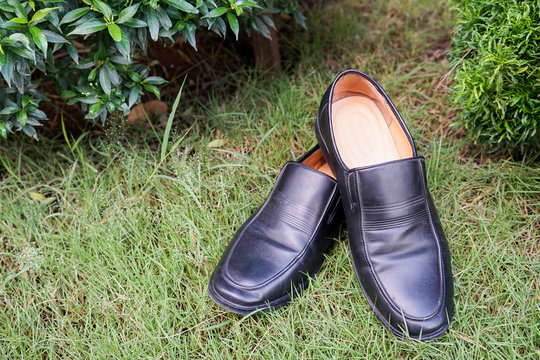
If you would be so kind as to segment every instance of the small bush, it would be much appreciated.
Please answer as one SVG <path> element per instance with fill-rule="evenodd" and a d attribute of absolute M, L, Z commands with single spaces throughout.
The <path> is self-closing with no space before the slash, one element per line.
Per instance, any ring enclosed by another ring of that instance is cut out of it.
<path fill-rule="evenodd" d="M 473 138 L 491 149 L 501 148 L 510 152 L 516 150 L 523 152 L 540 149 L 539 133 L 540 119 L 540 3 L 536 0 L 503 0 L 499 1 L 483 0 L 453 0 L 453 4 L 459 16 L 454 28 L 451 62 L 456 66 L 453 86 L 453 102 L 459 109 L 459 116 L 455 125 L 465 127 Z"/>
<path fill-rule="evenodd" d="M 285 13 L 291 15 L 304 27 L 304 18 L 297 10 L 298 5 L 296 1 L 235 0 L 114 0 L 110 1 L 94 0 L 65 0 L 61 1 L 47 0 L 0 0 L 0 136 L 6 137 L 9 132 L 20 130 L 30 136 L 36 137 L 35 127 L 48 117 L 39 108 L 40 101 L 48 99 L 40 90 L 39 79 L 54 83 L 57 92 L 71 104 L 80 103 L 88 119 L 105 121 L 109 113 L 119 111 L 127 114 L 132 106 L 137 104 L 145 91 L 160 97 L 159 86 L 165 83 L 164 79 L 150 75 L 149 67 L 141 61 L 141 55 L 146 53 L 148 39 L 175 42 L 181 35 L 196 49 L 196 29 L 205 28 L 225 37 L 228 27 L 237 38 L 242 25 L 247 32 L 256 31 L 265 36 L 271 36 L 268 28 L 274 25 L 268 13 Z"/>

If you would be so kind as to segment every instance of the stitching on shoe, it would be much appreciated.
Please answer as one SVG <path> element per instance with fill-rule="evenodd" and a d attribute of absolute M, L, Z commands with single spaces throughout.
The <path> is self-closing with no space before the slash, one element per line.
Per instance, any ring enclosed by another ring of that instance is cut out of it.
<path fill-rule="evenodd" d="M 365 229 L 370 230 L 382 230 L 406 225 L 426 219 L 428 215 L 428 211 L 424 207 L 424 209 L 414 213 L 401 216 L 390 219 L 378 220 L 365 220 Z"/>
<path fill-rule="evenodd" d="M 385 205 L 375 206 L 377 205 L 367 206 L 363 207 L 363 211 L 366 213 L 380 213 L 403 208 L 419 203 L 423 202 L 424 200 L 423 196 L 418 196 L 403 201 L 394 203 L 390 205 Z"/>
<path fill-rule="evenodd" d="M 427 210 L 429 215 L 428 218 L 432 234 L 437 241 L 436 242 L 438 253 L 439 277 L 440 289 L 440 297 L 438 300 L 438 305 L 435 311 L 437 314 L 442 306 L 442 305 L 446 296 L 445 287 L 446 289 L 446 280 L 443 274 L 443 257 L 442 250 L 440 244 L 441 239 L 439 237 L 433 223 L 433 215 L 431 212 L 429 201 L 430 194 L 427 187 L 426 180 L 426 171 L 424 166 L 425 162 L 420 160 L 420 165 L 422 172 L 421 180 L 422 182 L 422 189 L 424 194 L 425 204 Z"/>
<path fill-rule="evenodd" d="M 262 211 L 266 214 L 272 216 L 276 222 L 279 221 L 283 221 L 308 235 L 310 234 L 310 225 L 303 222 L 296 216 L 292 212 L 282 209 L 278 212 L 275 211 L 275 204 L 266 208 Z M 309 223 L 311 223 L 313 219 L 308 219 Z"/>
<path fill-rule="evenodd" d="M 355 173 L 350 171 L 347 175 L 347 188 L 349 193 L 349 197 L 352 201 L 351 202 L 351 210 L 355 210 L 357 206 L 359 200 L 358 189 L 357 190 L 358 184 L 358 180 Z"/>

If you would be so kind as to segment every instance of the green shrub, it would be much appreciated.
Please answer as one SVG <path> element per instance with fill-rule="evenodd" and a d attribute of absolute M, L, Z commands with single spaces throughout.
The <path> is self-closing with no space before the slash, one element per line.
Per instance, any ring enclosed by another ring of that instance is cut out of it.
<path fill-rule="evenodd" d="M 276 1 L 220 0 L 114 0 L 110 1 L 94 0 L 65 0 L 61 1 L 47 0 L 22 1 L 18 0 L 0 0 L 0 135 L 6 137 L 9 132 L 20 130 L 30 136 L 36 137 L 35 127 L 48 117 L 39 108 L 39 102 L 47 99 L 40 90 L 39 80 L 46 80 L 54 85 L 57 92 L 71 104 L 80 103 L 88 119 L 105 121 L 110 113 L 117 111 L 127 114 L 132 106 L 138 103 L 144 90 L 160 97 L 159 86 L 165 83 L 164 79 L 150 75 L 148 66 L 141 61 L 141 55 L 146 53 L 148 39 L 175 42 L 180 34 L 196 49 L 196 30 L 200 28 L 209 29 L 224 37 L 229 27 L 237 40 L 241 24 L 248 33 L 253 30 L 270 37 L 268 26 L 274 26 L 268 13 L 286 13 L 292 16 L 304 27 L 303 17 L 297 10 L 298 2 L 287 0 Z"/>
<path fill-rule="evenodd" d="M 459 109 L 459 115 L 455 126 L 464 126 L 475 141 L 479 141 L 491 149 L 504 149 L 510 152 L 516 150 L 523 152 L 540 149 L 539 133 L 540 119 L 540 2 L 536 0 L 453 0 L 453 4 L 459 14 L 454 29 L 451 62 L 456 66 L 453 84 L 453 102 Z"/>

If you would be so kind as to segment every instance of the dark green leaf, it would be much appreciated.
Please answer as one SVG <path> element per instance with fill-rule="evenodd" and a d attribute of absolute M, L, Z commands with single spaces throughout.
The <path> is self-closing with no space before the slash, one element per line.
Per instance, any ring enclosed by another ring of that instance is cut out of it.
<path fill-rule="evenodd" d="M 274 21 L 268 16 L 264 15 L 262 15 L 262 19 L 269 27 L 276 28 Z"/>
<path fill-rule="evenodd" d="M 156 14 L 155 10 L 151 8 L 148 8 L 147 15 L 147 19 L 148 29 L 150 33 L 150 36 L 152 40 L 156 41 L 158 40 L 159 30 L 159 21 Z"/>
<path fill-rule="evenodd" d="M 53 11 L 48 14 L 46 18 L 47 18 L 48 22 L 49 22 L 56 28 L 60 27 L 59 26 L 60 19 L 59 18 L 59 12 L 61 16 L 62 14 L 63 16 L 63 12 L 57 11 Z"/>
<path fill-rule="evenodd" d="M 27 19 L 27 14 L 24 8 L 21 3 L 17 0 L 7 0 L 7 3 L 12 6 L 13 9 L 16 15 L 21 18 Z"/>
<path fill-rule="evenodd" d="M 10 106 L 6 107 L 1 110 L 0 111 L 0 115 L 9 115 L 14 114 L 20 111 L 20 108 L 17 106 Z"/>
<path fill-rule="evenodd" d="M 196 41 L 195 32 L 196 27 L 193 23 L 189 22 L 190 23 L 186 23 L 186 28 L 181 32 L 188 41 L 193 48 L 197 49 L 196 45 Z"/>
<path fill-rule="evenodd" d="M 32 17 L 30 21 L 30 23 L 34 23 L 38 22 L 44 18 L 48 14 L 52 11 L 53 11 L 60 8 L 58 7 L 55 7 L 51 8 L 46 8 L 36 11 Z"/>
<path fill-rule="evenodd" d="M 28 95 L 24 95 L 21 102 L 23 108 L 26 108 L 30 103 L 30 97 Z"/>
<path fill-rule="evenodd" d="M 226 14 L 229 25 L 234 34 L 235 34 L 236 40 L 238 40 L 239 30 L 239 23 L 237 18 L 233 13 L 229 12 Z"/>
<path fill-rule="evenodd" d="M 163 7 L 159 7 L 156 11 L 157 11 L 158 18 L 162 27 L 167 30 L 171 28 L 172 26 L 172 21 L 171 21 L 169 16 Z"/>
<path fill-rule="evenodd" d="M 186 26 L 186 22 L 185 21 L 181 19 L 182 20 L 178 20 L 176 24 L 175 24 L 173 28 L 178 31 L 182 31 L 185 27 Z"/>
<path fill-rule="evenodd" d="M 68 36 L 73 35 L 88 35 L 102 30 L 106 28 L 107 26 L 105 22 L 101 19 L 95 19 L 90 21 L 89 21 L 78 26 L 72 31 L 68 34 Z"/>
<path fill-rule="evenodd" d="M 140 6 L 140 2 L 136 4 L 128 7 L 124 9 L 119 13 L 118 18 L 115 22 L 118 24 L 122 24 L 132 19 L 135 14 Z"/>
<path fill-rule="evenodd" d="M 174 42 L 173 36 L 176 35 L 177 35 L 177 31 L 176 31 L 172 29 L 166 30 L 168 29 L 161 29 L 159 33 L 159 36 L 162 38 L 167 38 L 172 42 Z"/>
<path fill-rule="evenodd" d="M 252 25 L 253 29 L 265 37 L 269 39 L 271 39 L 271 35 L 269 30 L 265 23 L 259 18 L 255 17 L 252 22 Z"/>
<path fill-rule="evenodd" d="M 150 84 L 144 84 L 143 87 L 148 91 L 152 93 L 160 100 L 160 93 L 159 89 L 155 86 Z"/>
<path fill-rule="evenodd" d="M 15 41 L 20 42 L 27 48 L 30 49 L 30 42 L 27 36 L 21 33 L 16 33 L 9 36 L 8 39 Z"/>
<path fill-rule="evenodd" d="M 142 81 L 142 77 L 137 73 L 133 71 L 129 71 L 131 72 L 128 72 L 128 75 L 132 81 L 138 83 Z"/>
<path fill-rule="evenodd" d="M 100 103 L 94 103 L 94 104 L 90 106 L 88 114 L 91 118 L 93 118 L 97 117 L 99 109 L 100 109 L 101 105 Z"/>
<path fill-rule="evenodd" d="M 251 7 L 260 8 L 262 7 L 255 2 L 253 1 L 243 0 L 239 0 L 241 1 L 236 1 L 235 4 L 238 7 Z"/>
<path fill-rule="evenodd" d="M 114 63 L 124 65 L 128 65 L 132 63 L 131 59 L 126 59 L 125 57 L 116 55 L 110 58 L 110 61 Z M 118 49 L 118 44 L 120 44 L 123 42 L 118 42 L 120 43 L 115 43 L 117 46 Z"/>
<path fill-rule="evenodd" d="M 87 13 L 91 10 L 88 6 L 83 8 L 79 8 L 71 11 L 66 14 L 62 19 L 59 24 L 60 25 L 72 22 L 78 19 Z"/>
<path fill-rule="evenodd" d="M 79 26 L 90 21 L 97 19 L 102 19 L 104 20 L 103 16 L 99 13 L 97 12 L 91 11 L 81 17 L 74 22 L 69 25 L 71 25 L 75 27 Z"/>
<path fill-rule="evenodd" d="M 8 51 L 5 55 L 5 58 L 3 66 L 2 64 L 1 72 L 4 78 L 8 85 L 9 86 L 11 86 L 11 83 L 14 70 L 14 63 L 12 54 Z"/>
<path fill-rule="evenodd" d="M 35 59 L 35 55 L 34 51 L 30 49 L 25 47 L 20 47 L 12 46 L 10 47 L 11 51 L 20 56 L 28 59 L 34 61 Z M 15 75 L 19 73 L 14 73 L 14 82 L 15 80 Z"/>
<path fill-rule="evenodd" d="M 45 58 L 47 56 L 47 52 L 48 44 L 46 36 L 43 33 L 37 26 L 30 26 L 29 29 L 35 43 L 39 49 L 41 49 L 44 54 Z"/>
<path fill-rule="evenodd" d="M 96 8 L 104 15 L 105 19 L 110 20 L 112 20 L 112 11 L 109 5 L 106 3 L 100 0 L 93 0 L 93 2 Z"/>
<path fill-rule="evenodd" d="M 0 10 L 2 10 L 6 12 L 13 12 L 13 9 L 11 5 L 7 4 L 7 2 L 0 2 Z"/>
<path fill-rule="evenodd" d="M 42 124 L 38 121 L 37 120 L 30 117 L 28 117 L 27 122 L 27 126 L 41 126 Z"/>
<path fill-rule="evenodd" d="M 53 43 L 52 53 L 54 53 L 63 48 L 64 44 L 62 43 Z M 53 63 L 51 63 L 48 65 L 53 65 Z M 54 59 L 53 60 L 54 62 Z"/>
<path fill-rule="evenodd" d="M 73 92 L 75 91 L 67 90 L 62 90 L 60 94 L 61 97 L 64 98 L 68 99 L 77 96 L 77 93 Z"/>
<path fill-rule="evenodd" d="M 214 22 L 210 29 L 218 34 L 223 37 L 227 36 L 226 35 L 227 28 L 225 22 L 222 18 L 213 18 Z"/>
<path fill-rule="evenodd" d="M 147 26 L 147 24 L 144 20 L 132 18 L 124 23 L 123 24 L 124 26 L 132 28 L 142 28 Z"/>
<path fill-rule="evenodd" d="M 31 126 L 24 126 L 23 125 L 22 130 L 25 134 L 26 135 L 35 139 L 36 140 L 38 140 L 36 130 Z"/>
<path fill-rule="evenodd" d="M 42 30 L 43 34 L 45 35 L 48 42 L 56 44 L 63 43 L 68 43 L 70 42 L 61 35 L 53 31 L 47 30 Z"/>
<path fill-rule="evenodd" d="M 144 81 L 144 83 L 155 85 L 162 85 L 168 82 L 164 79 L 160 77 L 154 76 L 153 76 L 146 78 Z"/>
<path fill-rule="evenodd" d="M 95 68 L 93 69 L 92 69 L 88 75 L 87 79 L 91 82 L 95 81 L 97 75 L 98 69 L 99 68 Z"/>
<path fill-rule="evenodd" d="M 78 52 L 75 46 L 71 43 L 67 43 L 66 46 L 67 51 L 69 55 L 76 64 L 79 64 Z"/>
<path fill-rule="evenodd" d="M 301 27 L 306 28 L 305 17 L 304 15 L 297 11 L 293 12 L 293 17 Z"/>
<path fill-rule="evenodd" d="M 0 136 L 4 137 L 2 138 L 7 138 L 7 130 L 6 126 L 2 123 L 0 123 Z"/>
<path fill-rule="evenodd" d="M 221 16 L 227 12 L 228 10 L 228 8 L 224 7 L 219 7 L 217 8 L 216 8 L 211 11 L 206 15 L 202 18 L 212 18 Z"/>
<path fill-rule="evenodd" d="M 18 115 L 17 120 L 20 125 L 21 126 L 25 126 L 27 122 L 28 117 L 26 112 L 24 109 L 20 111 Z"/>
<path fill-rule="evenodd" d="M 191 13 L 196 14 L 200 12 L 192 5 L 186 1 L 184 0 L 161 0 L 164 2 L 178 9 L 187 13 Z"/>
<path fill-rule="evenodd" d="M 107 95 L 111 95 L 111 83 L 110 78 L 108 72 L 104 67 L 102 67 L 99 72 L 99 77 L 100 85 L 103 90 Z"/>
<path fill-rule="evenodd" d="M 25 28 L 25 24 L 20 24 L 12 22 L 7 21 L 5 22 L 0 22 L 0 29 L 3 29 L 17 31 L 21 31 Z"/>
<path fill-rule="evenodd" d="M 32 116 L 37 119 L 44 120 L 48 119 L 47 118 L 47 115 L 42 111 L 38 109 L 37 109 L 32 112 Z"/>
<path fill-rule="evenodd" d="M 118 73 L 112 64 L 108 64 L 104 66 L 106 70 L 108 73 L 110 79 L 113 86 L 118 86 L 121 84 L 121 80 L 119 75 Z"/>
<path fill-rule="evenodd" d="M 139 85 L 135 85 L 137 86 L 132 87 L 130 91 L 128 101 L 128 105 L 130 108 L 139 101 L 140 95 L 142 89 Z"/>
<path fill-rule="evenodd" d="M 117 42 L 115 42 L 116 47 L 120 53 L 121 54 L 127 59 L 129 60 L 130 58 L 131 47 L 130 42 L 129 36 L 124 32 L 122 32 L 122 37 L 121 41 Z"/>
<path fill-rule="evenodd" d="M 107 109 L 109 112 L 113 112 L 116 108 L 114 103 L 112 102 L 107 102 L 105 105 Z"/>

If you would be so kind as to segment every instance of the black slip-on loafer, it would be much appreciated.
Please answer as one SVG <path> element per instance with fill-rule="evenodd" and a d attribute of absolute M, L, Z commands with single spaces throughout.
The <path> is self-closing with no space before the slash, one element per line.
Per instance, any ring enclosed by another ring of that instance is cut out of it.
<path fill-rule="evenodd" d="M 362 72 L 354 70 L 347 70 L 338 75 L 324 95 L 319 110 L 316 122 L 316 133 L 320 147 L 337 180 L 343 203 L 353 265 L 359 282 L 368 302 L 380 320 L 395 334 L 424 340 L 439 337 L 447 330 L 453 314 L 453 285 L 449 249 L 438 215 L 427 186 L 424 157 L 417 156 L 413 140 L 403 120 L 387 95 L 377 82 Z"/>
<path fill-rule="evenodd" d="M 246 221 L 233 238 L 212 275 L 209 284 L 209 296 L 222 308 L 238 314 L 246 314 L 259 310 L 264 311 L 276 308 L 287 303 L 295 293 L 300 293 L 308 283 L 308 277 L 318 271 L 324 259 L 324 254 L 333 242 L 332 238 L 343 219 L 340 197 L 336 182 L 317 145 L 295 162 L 287 162 L 282 169 L 269 196 L 262 206 Z"/>

